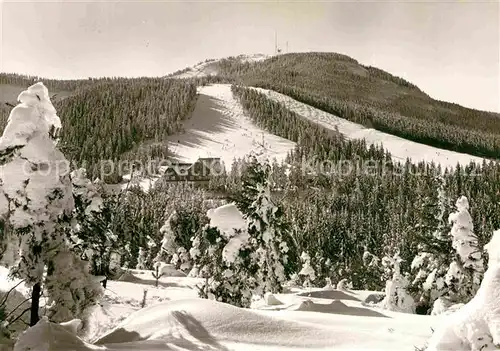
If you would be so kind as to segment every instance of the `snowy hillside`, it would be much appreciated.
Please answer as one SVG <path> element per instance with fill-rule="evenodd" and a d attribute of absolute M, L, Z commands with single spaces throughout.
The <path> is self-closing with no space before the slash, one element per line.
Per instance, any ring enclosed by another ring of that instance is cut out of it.
<path fill-rule="evenodd" d="M 217 64 L 219 60 L 212 59 L 199 63 L 195 65 L 168 76 L 168 78 L 194 78 L 215 75 L 218 73 L 217 68 Z M 256 62 L 264 60 L 270 57 L 269 55 L 259 54 L 255 54 L 251 55 L 240 55 L 235 58 L 243 62 Z"/>
<path fill-rule="evenodd" d="M 260 153 L 272 159 L 282 160 L 286 157 L 287 153 L 295 147 L 295 143 L 267 132 L 255 125 L 245 114 L 240 104 L 233 96 L 230 85 L 226 84 L 216 84 L 208 86 L 200 87 L 198 100 L 191 118 L 185 122 L 185 133 L 169 137 L 169 148 L 180 161 L 193 162 L 200 157 L 220 157 L 224 162 L 227 169 L 235 158 L 242 158 L 250 152 Z"/>
<path fill-rule="evenodd" d="M 464 165 L 473 162 L 481 163 L 483 159 L 478 157 L 447 150 L 437 148 L 405 139 L 354 123 L 295 100 L 285 95 L 269 90 L 258 88 L 253 88 L 259 91 L 267 94 L 272 99 L 286 105 L 286 107 L 311 121 L 317 123 L 326 128 L 334 130 L 336 128 L 349 139 L 365 139 L 368 144 L 381 144 L 390 152 L 394 159 L 404 162 L 408 157 L 414 162 L 418 162 L 422 161 L 440 164 L 444 167 L 454 167 L 458 163 Z"/>

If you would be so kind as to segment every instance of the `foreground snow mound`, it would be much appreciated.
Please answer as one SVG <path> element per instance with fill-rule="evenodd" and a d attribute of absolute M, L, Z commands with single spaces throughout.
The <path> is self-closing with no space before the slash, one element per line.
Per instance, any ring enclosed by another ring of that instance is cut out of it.
<path fill-rule="evenodd" d="M 448 350 L 459 351 L 473 350 L 471 351 L 488 350 L 495 350 L 500 348 L 500 297 L 499 293 L 500 289 L 500 257 L 499 253 L 500 247 L 500 231 L 496 231 L 493 236 L 489 244 L 485 247 L 488 251 L 489 257 L 489 267 L 485 274 L 478 291 L 475 297 L 468 303 L 458 311 L 448 316 L 442 328 L 438 329 L 433 335 L 429 343 L 428 351 L 443 351 Z"/>
<path fill-rule="evenodd" d="M 15 344 L 14 351 L 62 351 L 75 350 L 82 351 L 103 349 L 94 346 L 83 341 L 76 336 L 73 331 L 78 323 L 71 321 L 73 322 L 63 325 L 55 324 L 48 321 L 48 320 L 45 316 L 33 327 L 25 331 L 19 338 L 18 342 Z"/>
<path fill-rule="evenodd" d="M 283 347 L 320 348 L 330 346 L 331 331 L 318 325 L 311 325 L 287 320 L 283 320 L 270 316 L 260 314 L 253 311 L 210 300 L 198 299 L 191 299 L 159 304 L 136 312 L 128 318 L 114 330 L 96 342 L 97 345 L 113 345 L 117 343 L 135 343 L 142 341 L 162 340 L 164 345 L 175 346 L 187 349 L 214 350 L 227 350 L 221 343 L 234 342 L 252 345 L 258 344 L 277 345 Z M 249 349 L 255 349 L 255 346 L 245 346 Z"/>

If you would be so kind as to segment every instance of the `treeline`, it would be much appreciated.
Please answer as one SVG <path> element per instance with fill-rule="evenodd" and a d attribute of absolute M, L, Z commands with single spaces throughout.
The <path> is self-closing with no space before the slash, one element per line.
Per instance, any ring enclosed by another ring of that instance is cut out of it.
<path fill-rule="evenodd" d="M 357 123 L 405 138 L 433 146 L 490 158 L 498 158 L 500 154 L 500 115 L 493 113 L 466 108 L 453 104 L 434 100 L 406 80 L 372 67 L 364 67 L 354 60 L 338 54 L 320 53 L 300 53 L 279 55 L 260 62 L 241 62 L 235 59 L 220 60 L 219 65 L 220 75 L 227 81 L 274 90 L 325 111 Z"/>
<path fill-rule="evenodd" d="M 114 78 L 99 78 L 79 79 L 65 80 L 49 79 L 37 76 L 33 76 L 11 73 L 0 73 L 0 84 L 7 84 L 21 87 L 25 88 L 39 81 L 43 81 L 44 85 L 48 88 L 50 93 L 61 91 L 72 92 L 80 88 L 89 86 L 93 84 L 97 81 L 111 80 Z"/>

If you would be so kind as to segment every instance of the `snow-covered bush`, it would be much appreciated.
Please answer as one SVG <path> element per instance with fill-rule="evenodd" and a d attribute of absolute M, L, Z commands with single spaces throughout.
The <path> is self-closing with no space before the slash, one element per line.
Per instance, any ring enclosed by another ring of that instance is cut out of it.
<path fill-rule="evenodd" d="M 8 276 L 8 270 L 3 267 L 0 267 L 0 345 L 16 338 L 25 328 L 27 323 L 29 323 L 29 313 L 25 310 L 30 308 L 30 303 L 25 294 L 25 289 L 22 285 L 22 281 L 12 280 L 14 281 L 9 281 Z"/>
<path fill-rule="evenodd" d="M 353 287 L 352 282 L 347 278 L 343 278 L 345 279 L 341 279 L 337 284 L 336 289 L 342 291 L 350 290 L 354 288 Z"/>
<path fill-rule="evenodd" d="M 334 287 L 330 278 L 326 278 L 326 283 L 324 287 L 323 286 L 323 290 L 335 290 L 335 287 Z"/>
<path fill-rule="evenodd" d="M 34 306 L 38 305 L 42 285 L 49 300 L 49 315 L 56 321 L 62 321 L 76 317 L 85 316 L 87 310 L 96 300 L 101 291 L 88 272 L 87 265 L 71 251 L 71 244 L 69 240 L 74 204 L 69 168 L 69 163 L 56 147 L 61 123 L 50 100 L 47 88 L 41 83 L 36 83 L 20 94 L 18 99 L 21 103 L 12 109 L 0 143 L 0 215 L 3 219 L 4 234 L 1 238 L 3 243 L 8 242 L 19 248 L 19 255 L 15 266 L 11 266 L 11 274 L 24 280 L 27 285 L 33 287 L 32 299 Z M 39 318 L 33 308 L 32 324 Z"/>
<path fill-rule="evenodd" d="M 496 350 L 500 348 L 500 296 L 498 292 L 500 291 L 500 231 L 496 231 L 493 236 L 490 242 L 485 248 L 488 253 L 489 259 L 488 268 L 476 294 L 467 304 L 454 313 L 446 317 L 446 319 L 434 333 L 429 342 L 427 351 L 442 351 L 447 350 L 466 351 Z"/>
<path fill-rule="evenodd" d="M 288 281 L 285 285 L 290 288 L 298 288 L 302 286 L 302 283 L 301 278 L 298 273 L 293 273 Z"/>
<path fill-rule="evenodd" d="M 465 304 L 452 304 L 448 299 L 441 297 L 437 299 L 436 300 L 432 307 L 432 309 L 430 314 L 432 315 L 449 314 L 457 310 L 463 306 Z"/>
<path fill-rule="evenodd" d="M 192 267 L 192 261 L 189 252 L 183 247 L 179 247 L 172 257 L 171 263 L 175 265 L 176 268 L 184 272 L 189 272 Z"/>
<path fill-rule="evenodd" d="M 415 313 L 415 302 L 406 290 L 409 284 L 408 279 L 402 275 L 400 270 L 401 258 L 397 252 L 391 260 L 393 275 L 391 280 L 387 281 L 385 291 L 385 297 L 379 305 L 381 308 L 393 311 L 407 313 Z"/>
<path fill-rule="evenodd" d="M 193 260 L 190 253 L 193 243 L 194 238 L 200 235 L 201 231 L 208 222 L 208 218 L 206 214 L 209 204 L 204 200 L 202 192 L 196 191 L 189 192 L 186 190 L 182 192 L 183 198 L 176 200 L 176 204 L 167 209 L 168 217 L 160 231 L 163 237 L 161 241 L 161 249 L 154 261 L 169 261 L 174 264 L 183 271 L 187 271 L 193 267 Z"/>

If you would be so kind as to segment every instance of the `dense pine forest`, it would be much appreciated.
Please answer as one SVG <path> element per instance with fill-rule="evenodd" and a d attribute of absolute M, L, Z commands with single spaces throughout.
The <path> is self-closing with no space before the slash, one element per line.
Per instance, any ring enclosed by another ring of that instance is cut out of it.
<path fill-rule="evenodd" d="M 62 137 L 63 147 L 69 159 L 86 168 L 90 175 L 97 175 L 102 161 L 137 160 L 146 160 L 150 158 L 167 158 L 166 136 L 181 131 L 183 121 L 188 117 L 196 100 L 196 84 L 191 81 L 150 78 L 127 79 L 121 78 L 105 78 L 77 81 L 49 81 L 48 86 L 53 86 L 56 95 L 54 104 L 62 118 L 64 134 Z M 2 77 L 0 84 L 23 85 L 36 78 L 7 75 Z M 4 105 L 2 109 L 2 129 L 11 107 Z M 117 175 L 106 180 L 120 180 Z M 122 174 L 128 171 L 124 168 Z M 58 97 L 60 91 L 64 92 Z"/>

